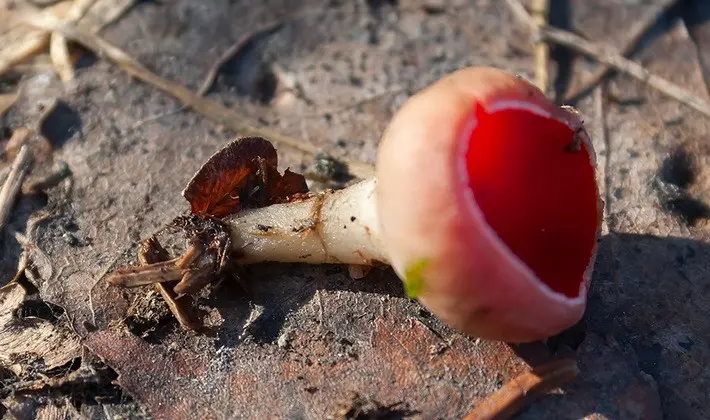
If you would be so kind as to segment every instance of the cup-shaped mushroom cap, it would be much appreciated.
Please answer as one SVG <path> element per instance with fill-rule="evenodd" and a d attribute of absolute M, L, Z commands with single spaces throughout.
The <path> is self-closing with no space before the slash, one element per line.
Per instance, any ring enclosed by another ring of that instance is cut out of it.
<path fill-rule="evenodd" d="M 537 88 L 515 75 L 492 68 L 466 68 L 446 76 L 408 100 L 392 119 L 380 143 L 377 165 L 377 203 L 383 237 L 387 245 L 392 266 L 403 281 L 407 290 L 443 321 L 464 332 L 478 337 L 513 342 L 527 342 L 551 337 L 578 322 L 583 314 L 601 226 L 602 208 L 596 181 L 595 152 L 577 112 L 551 103 Z"/>

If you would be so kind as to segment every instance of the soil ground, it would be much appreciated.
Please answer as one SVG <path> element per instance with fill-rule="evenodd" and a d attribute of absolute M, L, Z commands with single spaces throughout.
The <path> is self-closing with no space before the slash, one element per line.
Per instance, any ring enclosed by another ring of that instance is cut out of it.
<path fill-rule="evenodd" d="M 512 346 L 465 337 L 443 326 L 416 302 L 407 299 L 391 270 L 376 270 L 364 280 L 351 280 L 344 267 L 265 264 L 249 268 L 245 289 L 227 283 L 202 295 L 197 302 L 212 330 L 206 334 L 185 333 L 167 312 L 159 296 L 149 288 L 127 291 L 110 288 L 102 280 L 109 271 L 135 262 L 139 242 L 189 209 L 180 192 L 202 162 L 237 134 L 190 111 L 176 112 L 177 100 L 129 76 L 113 64 L 95 57 L 82 61 L 74 89 L 65 89 L 53 72 L 33 74 L 1 86 L 8 91 L 21 86 L 22 97 L 2 120 L 3 135 L 35 123 L 44 105 L 60 99 L 57 116 L 46 123 L 55 165 L 66 161 L 72 175 L 42 196 L 22 196 L 0 240 L 0 286 L 14 277 L 22 249 L 12 232 L 25 232 L 31 263 L 25 279 L 37 289 L 18 324 L 29 331 L 45 321 L 54 331 L 43 339 L 58 346 L 41 357 L 31 352 L 0 373 L 5 388 L 0 413 L 19 418 L 313 418 L 369 416 L 383 418 L 458 418 L 533 363 L 557 354 L 575 355 L 583 372 L 572 385 L 522 411 L 519 418 L 710 418 L 710 254 L 707 198 L 710 187 L 708 119 L 627 76 L 615 75 L 608 84 L 614 98 L 607 102 L 608 143 L 602 142 L 590 97 L 577 104 L 594 136 L 607 212 L 588 311 L 581 325 L 544 345 Z M 125 16 L 101 33 L 159 75 L 196 90 L 210 67 L 236 39 L 276 19 L 285 25 L 255 38 L 228 64 L 208 97 L 274 130 L 296 137 L 334 156 L 374 163 L 378 140 L 391 115 L 407 97 L 450 71 L 469 65 L 494 65 L 533 78 L 533 60 L 527 32 L 500 0 L 280 1 L 175 0 L 139 3 Z M 645 67 L 707 99 L 695 46 L 680 21 L 660 19 L 656 33 L 634 57 Z M 659 1 L 567 1 L 568 27 L 590 39 L 620 46 L 632 22 Z M 552 76 L 574 86 L 598 64 L 576 56 Z M 280 166 L 300 171 L 313 167 L 313 156 L 279 146 Z M 34 389 L 6 392 L 29 382 L 37 381 Z M 562 63 L 568 51 L 553 50 Z"/>

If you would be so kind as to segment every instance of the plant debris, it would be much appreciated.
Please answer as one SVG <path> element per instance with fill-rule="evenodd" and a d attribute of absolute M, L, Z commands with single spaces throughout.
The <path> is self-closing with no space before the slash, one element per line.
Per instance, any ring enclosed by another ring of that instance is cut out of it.
<path fill-rule="evenodd" d="M 59 76 L 67 83 L 74 78 L 74 59 L 71 55 L 66 39 L 63 34 L 34 28 L 30 25 L 14 18 L 12 14 L 8 12 L 14 2 L 8 2 L 0 5 L 0 33 L 0 77 L 4 74 L 18 65 L 26 62 L 38 55 L 46 53 Z M 63 0 L 43 8 L 33 6 L 27 2 L 21 2 L 21 7 L 32 7 L 37 17 L 44 16 L 53 16 L 74 23 L 80 24 L 95 33 L 121 16 L 134 4 L 136 0 Z"/>
<path fill-rule="evenodd" d="M 400 1 L 384 18 L 373 23 L 356 2 L 302 3 L 314 14 L 318 30 L 294 31 L 288 46 L 295 54 L 279 56 L 279 63 L 303 83 L 318 109 L 333 110 L 333 114 L 304 120 L 302 110 L 255 105 L 227 92 L 216 93 L 195 109 L 127 133 L 136 120 L 169 107 L 174 101 L 151 86 L 183 100 L 172 87 L 199 83 L 217 57 L 244 30 L 285 16 L 275 5 L 241 8 L 240 1 L 206 5 L 182 1 L 147 3 L 100 35 L 146 64 L 157 77 L 141 84 L 100 62 L 75 73 L 78 90 L 63 97 L 86 120 L 86 139 L 69 139 L 64 150 L 56 149 L 58 172 L 65 160 L 74 174 L 72 182 L 48 192 L 52 207 L 28 220 L 26 239 L 19 246 L 7 228 L 2 252 L 8 280 L 13 277 L 18 253 L 29 257 L 27 272 L 41 291 L 42 300 L 66 307 L 66 313 L 45 322 L 60 322 L 73 316 L 79 329 L 88 321 L 96 325 L 87 338 L 90 348 L 120 372 L 121 396 L 104 403 L 72 406 L 73 396 L 61 396 L 47 405 L 41 390 L 1 401 L 0 416 L 39 417 L 136 418 L 146 410 L 154 417 L 220 416 L 326 418 L 351 389 L 384 405 L 399 401 L 427 418 L 459 418 L 528 367 L 504 345 L 452 335 L 426 335 L 420 323 L 408 324 L 408 317 L 417 312 L 389 271 L 374 270 L 375 282 L 351 282 L 341 269 L 265 264 L 249 268 L 253 297 L 233 296 L 230 286 L 208 296 L 211 320 L 221 326 L 209 337 L 184 333 L 174 327 L 141 339 L 124 330 L 120 340 L 103 340 L 115 321 L 123 319 L 135 292 L 102 287 L 105 273 L 135 257 L 126 257 L 144 232 L 153 232 L 185 202 L 175 192 L 184 186 L 184 168 L 198 168 L 202 152 L 232 135 L 258 135 L 274 140 L 269 131 L 309 136 L 297 149 L 310 153 L 327 150 L 339 136 L 354 140 L 338 146 L 349 156 L 371 159 L 376 137 L 390 110 L 418 87 L 454 67 L 482 61 L 533 75 L 532 55 L 515 47 L 515 33 L 523 26 L 509 20 L 501 1 L 453 6 L 437 0 L 437 15 L 406 8 L 411 2 Z M 707 418 L 709 413 L 703 363 L 708 357 L 707 263 L 706 226 L 701 222 L 689 230 L 664 213 L 647 181 L 656 175 L 658 156 L 673 142 L 705 138 L 708 131 L 702 116 L 680 112 L 675 102 L 621 76 L 610 78 L 619 97 L 643 99 L 610 104 L 607 111 L 612 147 L 599 154 L 599 163 L 606 166 L 608 209 L 616 231 L 603 239 L 588 315 L 600 337 L 585 340 L 578 353 L 581 373 L 573 385 L 520 411 L 518 419 L 602 416 L 612 418 Z M 578 34 L 614 46 L 624 55 L 637 24 L 670 2 L 579 2 L 572 5 L 571 19 Z M 647 69 L 704 96 L 692 40 L 674 33 L 634 48 Z M 37 54 L 8 69 L 0 91 L 22 93 L 32 77 L 46 79 L 54 71 L 46 39 Z M 85 236 L 95 238 L 92 246 L 79 249 L 66 246 L 53 225 L 72 217 Z M 3 119 L 3 141 L 34 116 L 16 103 Z M 609 67 L 591 60 L 574 61 L 574 75 L 585 86 L 597 70 Z M 685 191 L 702 201 L 708 187 L 703 164 Z M 361 97 L 388 95 L 392 88 L 402 89 L 386 105 L 355 107 Z M 661 141 L 647 134 L 659 114 L 667 121 Z M 5 42 L 5 30 L 21 24 L 1 22 L 0 51 L 21 46 Z M 0 369 L 1 387 L 19 381 L 10 370 Z M 298 153 L 284 156 L 290 166 L 311 163 Z M 347 90 L 338 84 L 351 78 L 362 81 L 362 88 Z M 287 330 L 287 347 L 277 348 L 276 337 Z M 11 227 L 22 226 L 26 215 L 17 213 Z M 278 226 L 264 223 L 265 233 L 278 233 Z M 85 395 L 105 395 L 102 390 L 87 387 Z M 271 124 L 263 133 L 249 132 L 243 125 L 258 129 Z M 581 112 L 590 113 L 588 102 L 579 102 Z M 56 4 L 54 0 L 35 0 L 35 5 Z M 364 45 L 374 33 L 378 43 Z M 98 49 L 98 56 L 119 63 Z M 69 46 L 75 61 L 80 50 Z M 94 7 L 77 26 L 94 14 Z M 51 224 L 34 222 L 49 217 Z M 44 305 L 26 305 L 34 311 Z M 96 4 L 126 3 L 112 0 Z"/>
<path fill-rule="evenodd" d="M 309 191 L 304 177 L 287 169 L 282 176 L 277 170 L 278 160 L 275 148 L 267 140 L 257 137 L 248 137 L 234 140 L 210 157 L 189 182 L 182 194 L 191 205 L 190 215 L 177 217 L 168 227 L 168 231 L 184 233 L 189 243 L 189 247 L 183 256 L 170 260 L 164 260 L 157 238 L 153 236 L 144 242 L 142 253 L 146 255 L 159 255 L 158 261 L 138 267 L 118 270 L 109 277 L 108 282 L 126 287 L 135 287 L 158 282 L 178 282 L 172 290 L 179 295 L 194 293 L 220 276 L 229 263 L 229 256 L 232 252 L 229 228 L 221 219 L 245 209 L 262 207 L 300 197 Z M 186 313 L 176 307 L 172 299 L 173 312 L 185 321 Z"/>
<path fill-rule="evenodd" d="M 19 282 L 12 282 L 0 289 L 0 367 L 10 370 L 17 376 L 21 377 L 29 372 L 34 371 L 38 365 L 41 371 L 50 370 L 67 364 L 80 353 L 80 345 L 79 338 L 75 335 L 50 313 L 49 319 L 38 316 L 39 312 L 27 311 L 22 311 L 23 304 L 37 300 L 36 296 L 30 296 Z"/>
<path fill-rule="evenodd" d="M 249 137 L 235 140 L 219 151 L 208 160 L 193 177 L 183 192 L 183 196 L 190 202 L 192 214 L 221 218 L 247 208 L 255 208 L 282 202 L 295 195 L 307 193 L 308 189 L 304 177 L 288 170 L 282 176 L 278 171 L 278 160 L 276 150 L 271 143 L 261 137 Z"/>

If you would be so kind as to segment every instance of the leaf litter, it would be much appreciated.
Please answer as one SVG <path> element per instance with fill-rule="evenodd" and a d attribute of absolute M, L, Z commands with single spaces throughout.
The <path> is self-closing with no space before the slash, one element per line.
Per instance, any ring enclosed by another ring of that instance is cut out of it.
<path fill-rule="evenodd" d="M 291 335 L 290 345 L 272 358 L 297 364 L 274 370 L 257 362 L 250 362 L 250 353 L 264 351 L 248 338 L 237 346 L 215 348 L 198 339 L 196 343 L 175 341 L 176 334 L 168 334 L 172 341 L 154 341 L 160 337 L 151 337 L 154 345 L 138 339 L 129 332 L 102 328 L 85 335 L 87 346 L 107 359 L 110 365 L 120 371 L 119 382 L 157 415 L 164 412 L 191 415 L 197 412 L 224 409 L 220 412 L 247 413 L 260 407 L 253 407 L 253 401 L 270 397 L 275 415 L 291 412 L 295 415 L 321 409 L 318 414 L 330 413 L 333 409 L 332 401 L 341 400 L 325 390 L 336 389 L 356 372 L 367 378 L 381 378 L 383 370 L 395 378 L 394 395 L 379 395 L 376 400 L 354 398 L 353 407 L 361 406 L 362 401 L 377 401 L 369 406 L 397 408 L 402 401 L 417 401 L 416 405 L 406 404 L 415 411 L 441 413 L 438 403 L 458 393 L 458 415 L 479 401 L 481 396 L 490 394 L 515 377 L 512 373 L 506 376 L 503 366 L 520 368 L 514 374 L 524 374 L 529 366 L 505 346 L 497 343 L 471 342 L 450 332 L 444 333 L 422 327 L 422 316 L 417 309 L 396 293 L 389 292 L 379 303 L 380 313 L 386 317 L 371 315 L 378 312 L 378 300 L 335 290 L 329 292 L 324 305 L 317 300 L 307 300 L 303 309 L 320 314 L 323 320 L 356 322 L 352 328 L 324 328 L 318 317 L 309 323 L 296 317 L 297 332 Z M 617 389 L 615 395 L 630 395 L 628 402 L 638 401 L 633 396 L 640 388 L 649 394 L 653 403 L 655 385 L 651 382 L 631 383 L 627 392 Z M 440 365 L 430 351 L 433 347 L 445 349 L 440 357 L 460 349 L 467 354 L 463 359 L 448 359 Z M 356 297 L 367 308 L 354 320 L 342 317 L 354 308 L 341 300 Z M 194 380 L 209 371 L 209 377 L 192 386 L 178 380 L 186 375 Z M 328 365 L 337 379 L 340 373 L 341 381 L 327 381 L 322 372 Z M 225 388 L 219 386 L 220 379 L 229 379 L 229 385 L 240 393 L 225 393 Z M 329 282 L 327 272 L 315 270 L 315 282 Z M 619 365 L 619 374 L 624 374 L 638 368 L 633 359 L 629 366 Z M 232 311 L 222 308 L 225 317 L 239 323 L 241 318 Z M 264 289 L 284 287 L 281 279 L 277 282 L 265 281 Z M 432 386 L 454 386 L 441 394 L 432 391 Z M 449 379 L 444 384 L 434 385 L 428 381 L 432 377 Z M 185 405 L 187 395 L 199 404 L 195 408 Z M 591 335 L 585 342 L 593 348 L 599 345 Z M 598 362 L 600 357 L 591 352 L 582 355 Z M 126 312 L 119 305 L 114 307 L 115 316 Z M 218 336 L 222 345 L 230 343 L 230 337 Z M 234 403 L 227 401 L 230 394 L 242 399 Z M 407 334 L 402 331 L 403 320 L 409 320 Z M 374 324 L 375 330 L 371 337 L 363 337 L 363 332 L 372 330 Z M 492 363 L 497 352 L 502 364 Z M 357 369 L 350 364 L 366 359 Z M 595 406 L 589 401 L 582 401 L 579 406 Z M 299 385 L 307 378 L 316 384 Z M 349 359 L 344 364 L 339 358 L 341 353 Z M 442 337 L 453 344 L 440 345 Z M 168 360 L 163 364 L 155 365 L 155 360 Z M 464 377 L 448 376 L 453 371 Z M 591 393 L 593 399 L 600 399 L 599 394 Z M 294 276 L 314 276 L 301 272 Z M 401 357 L 399 362 L 392 361 L 391 357 Z M 485 360 L 476 359 L 485 352 Z M 113 295 L 107 294 L 102 299 L 111 299 Z M 603 386 L 593 387 L 601 393 Z M 117 354 L 124 345 L 125 353 Z M 111 317 L 110 311 L 100 315 Z M 250 413 L 261 416 L 264 411 Z M 266 269 L 261 275 L 273 273 Z M 251 332 L 258 336 L 259 328 Z M 369 389 L 363 383 L 361 389 Z"/>

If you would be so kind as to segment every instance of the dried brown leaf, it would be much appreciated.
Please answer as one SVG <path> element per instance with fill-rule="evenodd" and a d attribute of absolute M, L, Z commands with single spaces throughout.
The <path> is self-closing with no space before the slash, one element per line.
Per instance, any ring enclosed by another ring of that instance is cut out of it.
<path fill-rule="evenodd" d="M 372 402 L 371 406 L 390 410 L 389 415 L 419 413 L 422 418 L 459 418 L 472 400 L 479 401 L 497 388 L 497 379 L 507 381 L 528 370 L 527 365 L 505 344 L 497 342 L 474 343 L 463 338 L 447 343 L 420 322 L 390 316 L 373 320 L 357 319 L 358 328 L 372 332 L 360 338 L 334 339 L 319 333 L 315 324 L 289 334 L 288 356 L 271 346 L 264 347 L 245 344 L 215 354 L 213 349 L 194 350 L 189 348 L 168 349 L 164 346 L 151 344 L 127 333 L 108 331 L 91 333 L 85 344 L 119 373 L 118 383 L 146 407 L 152 416 L 159 418 L 212 418 L 237 413 L 246 418 L 281 418 L 288 415 L 293 407 L 300 407 L 308 418 L 328 418 L 342 412 L 344 403 L 362 406 L 349 397 L 352 391 Z M 224 325 L 225 332 L 235 326 Z"/>
<path fill-rule="evenodd" d="M 288 170 L 282 176 L 278 171 L 278 158 L 274 146 L 268 141 L 260 137 L 247 137 L 234 140 L 208 159 L 193 177 L 183 191 L 183 195 L 188 201 L 194 214 L 221 217 L 237 212 L 242 208 L 257 207 L 281 201 L 294 194 L 307 192 L 305 178 Z"/>
<path fill-rule="evenodd" d="M 270 185 L 271 189 L 269 195 L 272 199 L 271 202 L 277 202 L 297 194 L 307 192 L 308 188 L 304 176 L 286 169 L 283 175 L 278 177 L 274 183 Z"/>

